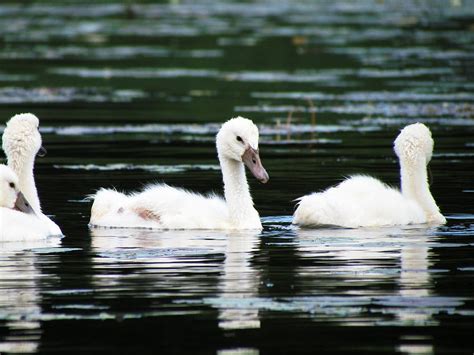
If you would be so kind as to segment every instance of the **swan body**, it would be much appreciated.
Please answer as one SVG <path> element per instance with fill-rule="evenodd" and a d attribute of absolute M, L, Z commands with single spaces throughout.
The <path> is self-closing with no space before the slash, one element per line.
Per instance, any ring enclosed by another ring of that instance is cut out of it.
<path fill-rule="evenodd" d="M 446 221 L 430 192 L 427 177 L 427 165 L 431 159 L 434 143 L 429 129 L 421 123 L 405 126 L 394 142 L 394 150 L 399 159 L 401 176 L 401 191 L 388 186 L 375 178 L 367 176 L 354 176 L 347 179 L 338 185 L 321 192 L 313 193 L 300 198 L 292 222 L 301 226 L 313 226 L 330 225 L 350 228 L 401 225 L 429 223 L 434 224 L 444 224 Z"/>
<path fill-rule="evenodd" d="M 91 224 L 96 225 L 119 227 L 159 228 L 182 229 L 231 229 L 227 207 L 225 200 L 215 195 L 205 196 L 187 191 L 183 189 L 175 188 L 165 184 L 150 185 L 141 192 L 127 195 L 113 190 L 102 189 L 97 192 L 92 210 Z"/>
<path fill-rule="evenodd" d="M 40 202 L 35 183 L 34 176 L 34 166 L 35 156 L 44 154 L 45 150 L 42 146 L 42 140 L 39 131 L 39 121 L 37 117 L 30 113 L 14 115 L 7 123 L 2 138 L 2 146 L 8 161 L 8 165 L 18 177 L 18 183 L 19 189 L 30 204 L 35 213 L 35 217 L 39 222 L 43 223 L 46 229 L 39 228 L 37 224 L 35 225 L 40 232 L 31 234 L 44 236 L 53 235 L 62 235 L 60 228 L 50 219 L 42 213 Z M 12 222 L 16 215 L 12 214 L 8 212 Z M 13 223 L 8 220 L 9 225 Z M 20 219 L 26 217 L 22 216 Z"/>
<path fill-rule="evenodd" d="M 29 203 L 19 189 L 19 181 L 17 176 L 10 168 L 5 165 L 0 165 L 0 242 L 11 241 L 17 241 L 32 240 L 47 236 L 49 235 L 49 225 L 39 218 Z"/>
<path fill-rule="evenodd" d="M 245 164 L 259 181 L 266 183 L 269 178 L 267 173 L 261 163 L 258 151 L 258 128 L 252 121 L 241 117 L 236 117 L 223 124 L 216 137 L 216 145 L 224 182 L 224 198 L 214 195 L 206 196 L 164 184 L 150 185 L 140 192 L 129 194 L 125 194 L 109 189 L 101 189 L 93 196 L 94 200 L 91 212 L 90 225 L 94 227 L 181 229 L 219 229 L 226 230 L 249 229 L 262 229 L 259 215 L 253 205 L 245 173 Z"/>

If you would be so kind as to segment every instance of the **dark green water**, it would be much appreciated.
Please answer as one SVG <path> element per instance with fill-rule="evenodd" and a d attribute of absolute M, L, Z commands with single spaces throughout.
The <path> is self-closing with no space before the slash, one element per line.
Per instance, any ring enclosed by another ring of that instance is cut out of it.
<path fill-rule="evenodd" d="M 67 237 L 38 243 L 3 243 L 0 249 L 0 353 L 203 353 L 207 354 L 386 353 L 473 353 L 474 303 L 474 2 L 462 0 L 440 1 L 316 1 L 180 2 L 49 1 L 0 2 L 0 128 L 15 113 L 32 112 L 39 116 L 48 157 L 36 161 L 36 179 L 44 210 L 55 218 Z M 221 178 L 214 147 L 214 136 L 220 124 L 236 114 L 254 119 L 261 129 L 261 158 L 271 178 L 266 186 L 251 180 L 252 193 L 265 227 L 260 235 L 213 232 L 88 231 L 90 204 L 84 197 L 103 186 L 127 191 L 157 180 L 199 191 L 221 191 Z M 291 226 L 292 200 L 304 194 L 331 186 L 352 173 L 368 173 L 394 185 L 398 184 L 398 167 L 391 146 L 400 128 L 417 120 L 426 123 L 434 134 L 435 152 L 431 165 L 434 181 L 431 189 L 449 223 L 441 228 L 416 227 L 350 230 L 299 230 Z"/>

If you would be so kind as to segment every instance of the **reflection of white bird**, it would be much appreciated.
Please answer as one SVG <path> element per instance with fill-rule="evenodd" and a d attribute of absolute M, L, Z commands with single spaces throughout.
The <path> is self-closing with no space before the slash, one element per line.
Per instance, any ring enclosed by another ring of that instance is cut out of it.
<path fill-rule="evenodd" d="M 215 306 L 219 307 L 219 328 L 230 330 L 241 329 L 256 329 L 261 327 L 259 310 L 254 307 L 247 305 L 243 307 L 245 300 L 258 297 L 258 290 L 261 280 L 260 274 L 252 265 L 251 259 L 254 250 L 258 248 L 258 235 L 254 233 L 233 233 L 227 237 L 227 243 L 223 271 L 220 276 L 218 286 L 220 293 L 218 297 L 215 301 Z M 240 304 L 240 307 L 229 306 L 229 302 L 231 303 Z"/>
<path fill-rule="evenodd" d="M 38 130 L 39 124 L 38 118 L 31 113 L 15 115 L 8 121 L 2 137 L 2 146 L 8 161 L 8 165 L 18 177 L 19 190 L 22 192 L 34 211 L 36 218 L 45 225 L 41 229 L 45 234 L 39 234 L 45 236 L 52 235 L 62 235 L 60 228 L 52 221 L 47 216 L 42 213 L 36 187 L 33 173 L 35 156 L 46 153 L 42 145 L 41 135 Z M 27 229 L 22 229 L 27 233 Z M 7 223 L 11 224 L 10 219 Z M 33 233 L 35 236 L 39 233 Z"/>
<path fill-rule="evenodd" d="M 388 186 L 374 178 L 366 176 L 355 176 L 348 179 L 336 186 L 319 193 L 315 193 L 301 197 L 294 215 L 293 223 L 303 226 L 332 225 L 348 227 L 399 225 L 425 223 L 442 224 L 446 222 L 429 190 L 426 167 L 431 158 L 434 145 L 430 130 L 424 125 L 419 122 L 405 127 L 398 136 L 394 143 L 394 149 L 400 161 L 401 181 L 401 192 Z"/>
<path fill-rule="evenodd" d="M 31 239 L 48 236 L 49 232 L 48 224 L 38 217 L 24 196 L 19 190 L 19 185 L 18 178 L 14 172 L 8 167 L 4 165 L 0 165 L 0 242 L 7 241 L 18 241 Z"/>
<path fill-rule="evenodd" d="M 102 273 L 104 258 L 111 258 L 116 263 L 133 261 L 135 263 L 159 264 L 161 268 L 165 265 L 176 270 L 188 270 L 182 277 L 170 279 L 164 284 L 153 266 L 146 269 L 156 278 L 158 283 L 167 289 L 179 290 L 184 286 L 187 290 L 192 283 L 195 289 L 203 290 L 208 286 L 209 280 L 214 280 L 214 276 L 209 275 L 210 279 L 196 278 L 192 277 L 192 269 L 196 267 L 201 270 L 202 264 L 193 262 L 187 257 L 192 255 L 199 256 L 199 260 L 208 260 L 215 259 L 209 255 L 225 255 L 224 261 L 217 278 L 217 293 L 215 297 L 209 298 L 204 302 L 211 304 L 219 310 L 219 326 L 223 329 L 251 329 L 260 327 L 259 310 L 252 305 L 248 303 L 249 299 L 256 298 L 261 280 L 260 274 L 251 262 L 253 253 L 258 247 L 260 231 L 254 230 L 236 230 L 232 231 L 212 230 L 196 232 L 192 230 L 165 230 L 94 228 L 91 232 L 93 250 L 102 258 L 93 258 L 99 272 L 94 273 L 93 281 L 96 286 L 117 287 L 129 286 L 129 275 L 122 273 Z M 105 259 L 105 263 L 111 262 Z"/>
<path fill-rule="evenodd" d="M 102 189 L 95 194 L 91 214 L 90 225 L 104 227 L 178 229 L 262 229 L 258 212 L 254 208 L 245 173 L 244 163 L 256 178 L 265 184 L 269 178 L 260 161 L 258 150 L 259 135 L 257 126 L 250 120 L 240 117 L 236 117 L 223 124 L 216 138 L 217 150 L 223 176 L 225 199 L 213 195 L 205 196 L 169 186 L 165 184 L 151 185 L 141 192 L 127 195 L 108 189 Z"/>
<path fill-rule="evenodd" d="M 38 266 L 37 255 L 33 250 L 38 248 L 42 250 L 59 247 L 61 243 L 61 238 L 41 238 L 10 241 L 3 242 L 2 236 L 0 239 L 0 299 L 2 323 L 2 335 L 0 339 L 0 348 L 2 353 L 36 353 L 42 336 L 42 324 L 43 312 L 49 313 L 40 306 L 41 296 L 39 291 L 42 286 L 42 280 L 45 273 Z M 2 179 L 0 183 L 0 188 L 3 187 L 4 166 L 0 165 Z M 4 231 L 3 224 L 0 228 L 0 235 Z M 3 217 L 0 217 L 1 222 Z"/>

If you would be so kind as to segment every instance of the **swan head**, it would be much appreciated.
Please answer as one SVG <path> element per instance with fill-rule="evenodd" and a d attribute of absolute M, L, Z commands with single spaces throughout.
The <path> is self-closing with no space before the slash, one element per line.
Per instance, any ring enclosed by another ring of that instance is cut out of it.
<path fill-rule="evenodd" d="M 235 161 L 244 163 L 259 182 L 265 183 L 269 180 L 269 176 L 262 164 L 260 159 L 258 146 L 259 142 L 259 134 L 258 127 L 250 120 L 239 116 L 231 119 L 224 123 L 218 133 L 216 139 L 216 144 L 219 157 Z"/>
<path fill-rule="evenodd" d="M 28 214 L 35 214 L 32 208 L 24 196 L 19 190 L 19 184 L 17 175 L 13 171 L 12 169 L 5 165 L 0 165 L 0 207 L 11 209 L 15 209 Z"/>
<path fill-rule="evenodd" d="M 432 156 L 434 144 L 431 133 L 428 127 L 421 123 L 414 123 L 403 128 L 397 137 L 394 143 L 394 151 L 400 160 L 415 161 L 419 159 L 420 157 L 425 159 L 426 164 L 428 164 Z"/>
<path fill-rule="evenodd" d="M 34 115 L 30 113 L 16 114 L 7 122 L 2 139 L 2 146 L 8 158 L 8 159 L 21 160 L 34 158 L 35 155 L 44 156 L 46 151 L 42 146 L 42 140 L 39 131 L 39 119 Z"/>

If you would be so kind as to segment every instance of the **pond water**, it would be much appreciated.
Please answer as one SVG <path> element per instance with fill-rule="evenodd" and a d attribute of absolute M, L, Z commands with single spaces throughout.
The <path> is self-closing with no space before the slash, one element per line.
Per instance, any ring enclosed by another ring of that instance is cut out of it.
<path fill-rule="evenodd" d="M 169 2 L 49 1 L 1 1 L 0 10 L 0 133 L 9 117 L 18 112 L 32 112 L 39 116 L 47 157 L 37 160 L 35 174 L 44 212 L 53 216 L 67 236 L 33 243 L 3 243 L 0 248 L 0 353 L 152 353 L 281 354 L 339 352 L 428 354 L 445 352 L 470 354 L 474 349 L 474 168 L 474 2 L 462 0 L 440 1 L 294 1 L 198 2 L 174 0 Z M 223 189 L 213 139 L 221 123 L 237 114 L 253 119 L 261 129 L 261 157 L 271 179 L 265 186 L 249 179 L 255 203 L 265 227 L 261 234 L 199 231 L 88 230 L 91 203 L 85 198 L 103 186 L 129 191 L 158 180 L 204 193 Z M 400 176 L 391 144 L 402 126 L 418 121 L 428 124 L 433 134 L 436 149 L 430 166 L 434 179 L 431 190 L 449 223 L 439 228 L 416 226 L 397 228 L 299 230 L 291 225 L 295 197 L 331 186 L 350 174 L 368 173 L 396 186 Z"/>

